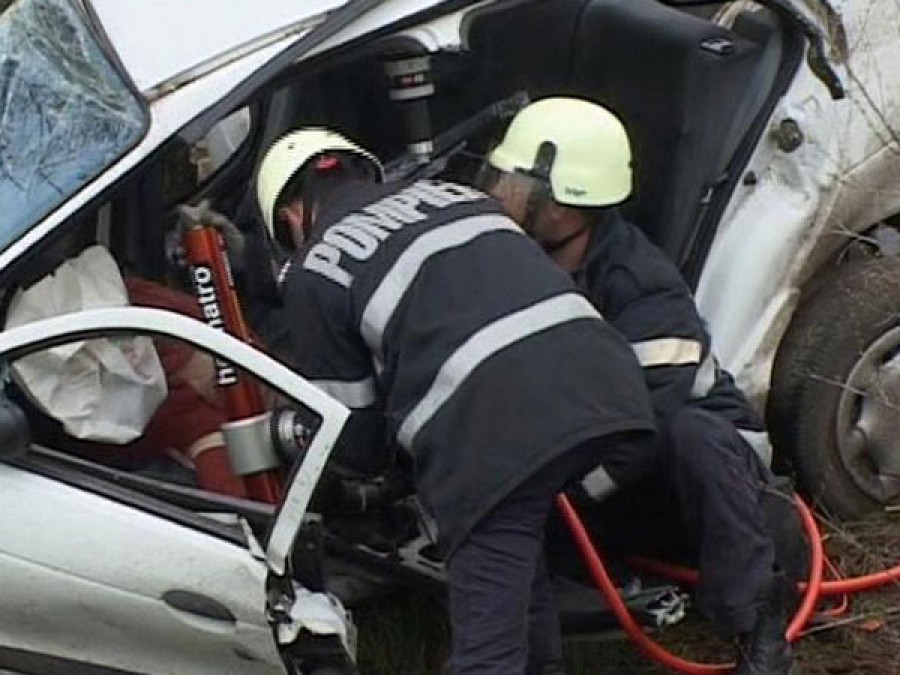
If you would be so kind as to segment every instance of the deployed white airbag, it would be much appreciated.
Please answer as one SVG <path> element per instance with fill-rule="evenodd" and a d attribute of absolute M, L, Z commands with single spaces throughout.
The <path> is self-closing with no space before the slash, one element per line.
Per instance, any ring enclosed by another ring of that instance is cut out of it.
<path fill-rule="evenodd" d="M 44 350 L 19 359 L 11 367 L 14 380 L 39 409 L 62 423 L 67 433 L 80 439 L 121 444 L 132 441 L 142 434 L 146 425 L 168 393 L 163 369 L 151 339 L 143 336 L 128 336 L 78 341 Z M 113 258 L 102 246 L 92 246 L 13 298 L 8 312 L 6 326 L 11 328 L 39 320 L 87 309 L 128 306 L 129 302 L 122 277 Z"/>

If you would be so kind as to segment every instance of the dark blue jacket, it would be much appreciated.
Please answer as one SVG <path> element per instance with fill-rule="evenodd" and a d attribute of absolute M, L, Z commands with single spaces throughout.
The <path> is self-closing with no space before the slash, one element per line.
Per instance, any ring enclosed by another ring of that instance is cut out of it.
<path fill-rule="evenodd" d="M 659 429 L 663 431 L 672 415 L 686 405 L 696 405 L 723 415 L 741 429 L 755 431 L 763 430 L 762 420 L 735 383 L 731 375 L 717 364 L 710 337 L 689 289 L 671 259 L 645 237 L 641 230 L 624 219 L 616 210 L 611 210 L 594 226 L 587 254 L 581 268 L 573 275 L 577 284 L 609 323 L 625 336 L 632 345 L 644 370 Z"/>
<path fill-rule="evenodd" d="M 498 204 L 471 188 L 432 180 L 403 185 L 362 185 L 331 200 L 318 219 L 312 235 L 285 279 L 284 296 L 300 373 L 354 410 L 345 440 L 365 452 L 382 444 L 385 435 L 413 456 L 418 495 L 435 517 L 444 549 L 451 552 L 483 516 L 515 488 L 549 462 L 586 440 L 613 434 L 653 431 L 652 413 L 640 369 L 626 341 L 604 321 L 567 276 L 500 209 Z"/>

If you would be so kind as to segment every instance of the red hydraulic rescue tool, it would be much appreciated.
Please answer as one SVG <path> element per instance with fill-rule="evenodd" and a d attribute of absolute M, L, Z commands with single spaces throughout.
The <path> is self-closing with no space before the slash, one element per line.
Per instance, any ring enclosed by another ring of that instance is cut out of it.
<path fill-rule="evenodd" d="M 216 360 L 216 383 L 223 393 L 228 422 L 221 427 L 234 473 L 243 478 L 249 498 L 270 503 L 277 503 L 282 495 L 283 483 L 280 458 L 272 447 L 270 428 L 270 413 L 267 409 L 258 383 L 235 369 L 233 365 Z M 224 237 L 215 223 L 223 217 L 207 208 L 205 203 L 197 208 L 182 208 L 184 249 L 202 318 L 209 326 L 226 332 L 250 344 L 252 339 L 241 309 L 235 288 Z"/>

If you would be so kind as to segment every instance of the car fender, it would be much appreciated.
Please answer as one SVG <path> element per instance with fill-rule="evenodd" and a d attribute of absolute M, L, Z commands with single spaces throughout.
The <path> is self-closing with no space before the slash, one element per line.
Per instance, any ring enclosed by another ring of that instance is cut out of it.
<path fill-rule="evenodd" d="M 768 128 L 745 171 L 743 181 L 733 195 L 705 265 L 697 291 L 697 302 L 712 331 L 718 357 L 759 405 L 767 393 L 772 360 L 795 307 L 802 285 L 840 248 L 880 219 L 900 212 L 900 155 L 896 130 L 900 127 L 900 45 L 891 31 L 900 21 L 900 8 L 884 0 L 848 0 L 837 6 L 844 22 L 849 48 L 846 62 L 838 68 L 847 90 L 847 98 L 835 101 L 807 65 L 803 66 L 772 116 Z M 803 139 L 795 149 L 780 142 L 779 129 L 789 120 L 798 127 Z"/>

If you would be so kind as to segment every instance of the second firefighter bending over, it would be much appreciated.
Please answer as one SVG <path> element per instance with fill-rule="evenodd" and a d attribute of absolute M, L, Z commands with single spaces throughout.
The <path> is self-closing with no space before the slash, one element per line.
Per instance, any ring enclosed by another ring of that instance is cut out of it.
<path fill-rule="evenodd" d="M 489 155 L 479 182 L 574 281 L 605 319 L 628 339 L 643 368 L 664 447 L 655 466 L 634 489 L 613 494 L 604 470 L 592 473 L 582 482 L 583 503 L 600 524 L 598 535 L 610 552 L 688 555 L 699 564 L 698 607 L 725 633 L 739 637 L 738 675 L 786 675 L 792 668 L 792 654 L 784 636 L 792 593 L 782 568 L 793 566 L 790 551 L 803 545 L 791 498 L 775 488 L 775 480 L 768 468 L 768 444 L 763 424 L 729 374 L 717 364 L 708 333 L 688 289 L 673 262 L 615 208 L 632 194 L 631 150 L 625 127 L 611 112 L 596 104 L 572 98 L 549 98 L 526 106 L 512 121 L 501 143 Z"/>

